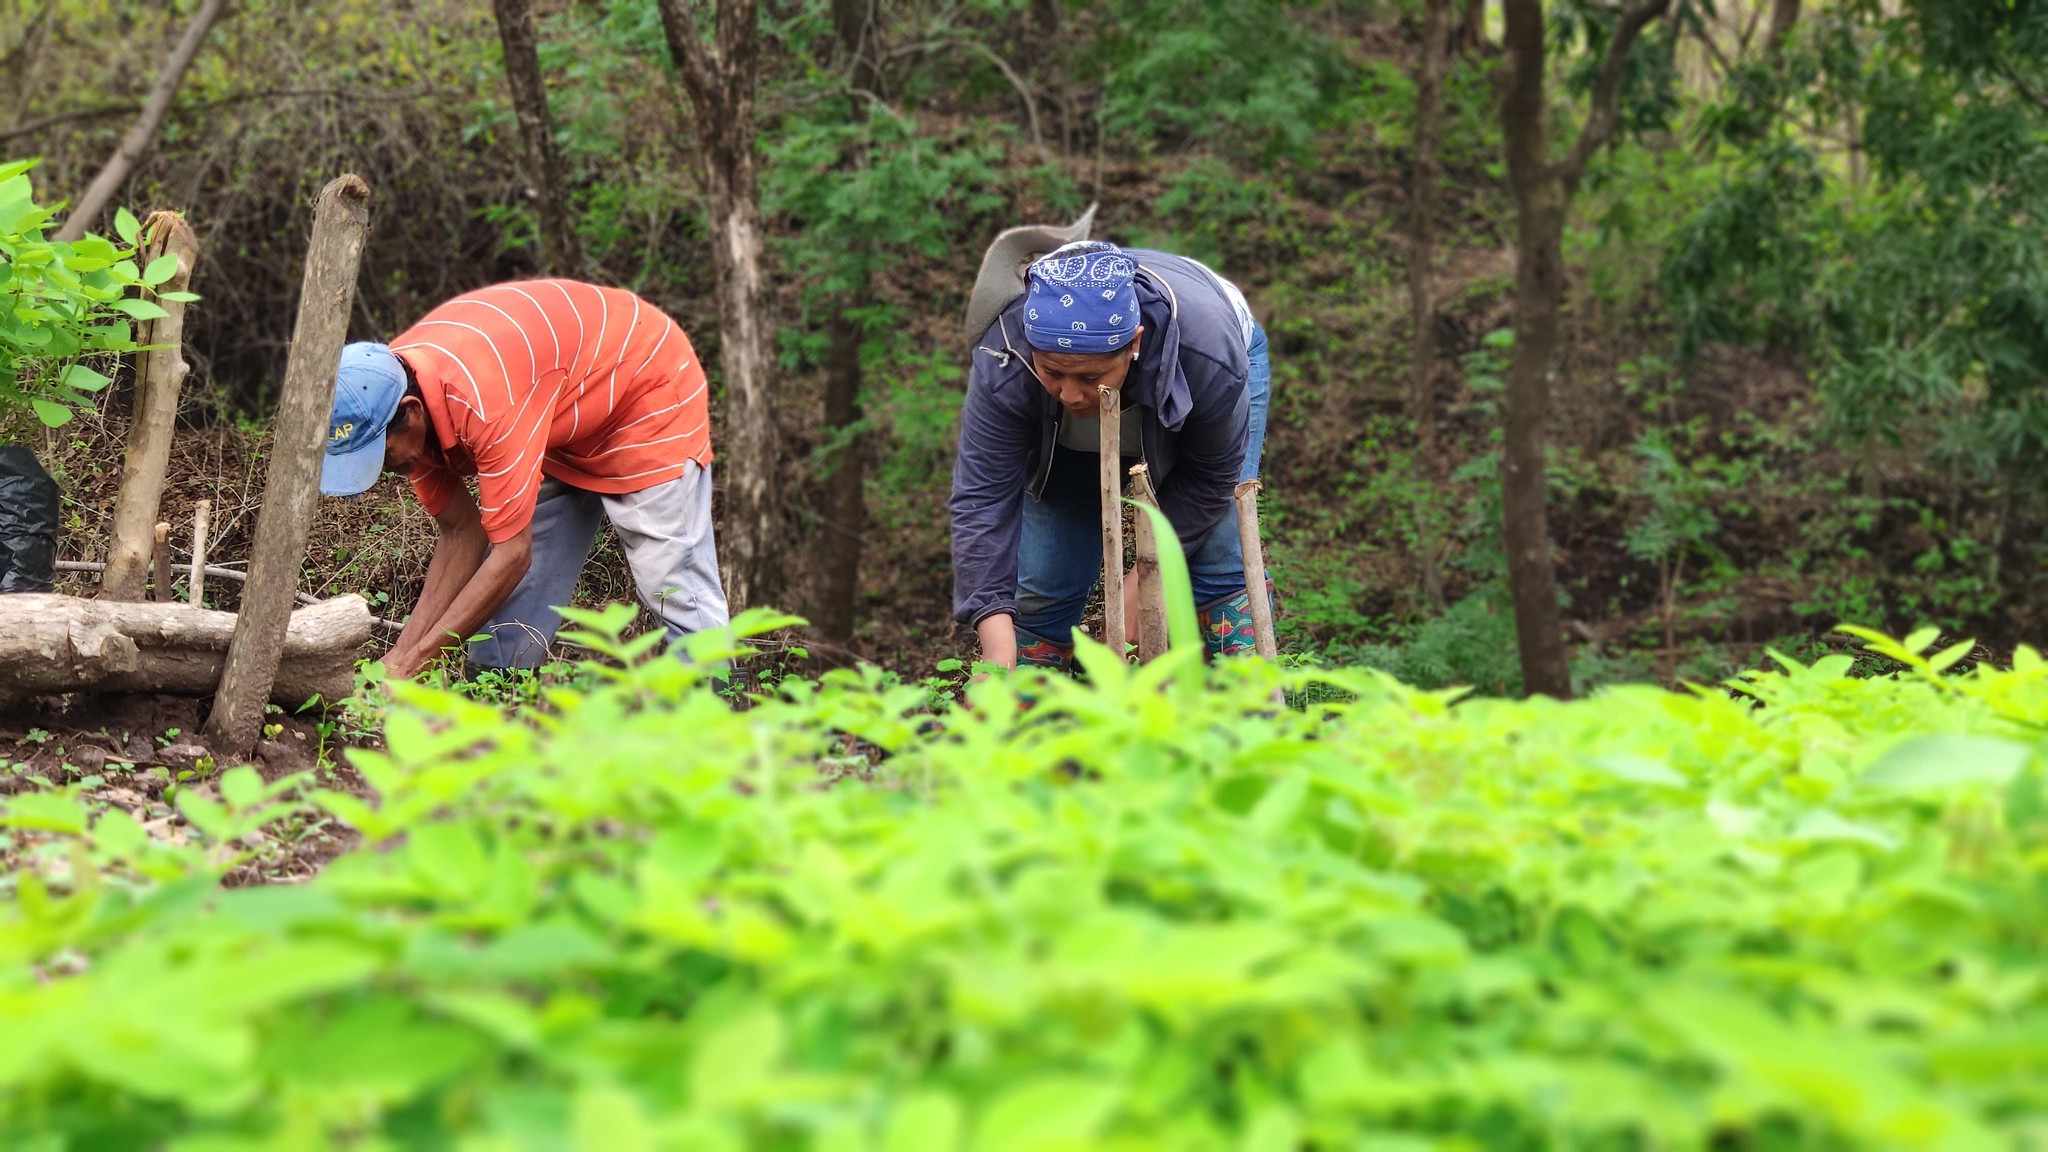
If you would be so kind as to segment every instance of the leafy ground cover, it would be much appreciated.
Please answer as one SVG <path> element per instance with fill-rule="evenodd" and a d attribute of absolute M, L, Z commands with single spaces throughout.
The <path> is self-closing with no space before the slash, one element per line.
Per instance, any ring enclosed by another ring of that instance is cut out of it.
<path fill-rule="evenodd" d="M 2048 668 L 2034 652 L 1955 675 L 1917 638 L 1870 643 L 1906 672 L 1858 679 L 1841 656 L 1683 693 L 1624 686 L 1572 705 L 1412 690 L 1377 672 L 1236 664 L 1199 676 L 1172 660 L 1124 672 L 1090 649 L 1088 682 L 987 679 L 949 703 L 871 669 L 788 681 L 741 712 L 704 686 L 704 671 L 662 659 L 554 689 L 512 724 L 491 704 L 442 688 L 399 686 L 380 751 L 350 755 L 375 797 L 241 768 L 173 798 L 194 835 L 170 844 L 64 784 L 0 799 L 15 898 L 0 907 L 0 1142 L 10 1148 L 1134 1149 L 2032 1147 L 2048 1139 L 2048 799 L 2040 763 Z M 306 883 L 222 888 L 258 831 L 304 808 L 350 825 L 363 840 Z M 630 657 L 616 617 L 584 616 L 588 640 Z"/>

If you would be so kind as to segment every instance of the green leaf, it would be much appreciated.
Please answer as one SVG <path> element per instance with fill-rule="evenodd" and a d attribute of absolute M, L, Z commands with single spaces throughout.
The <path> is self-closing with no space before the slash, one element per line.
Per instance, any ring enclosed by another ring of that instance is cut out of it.
<path fill-rule="evenodd" d="M 578 1091 L 574 1105 L 572 1149 L 576 1152 L 652 1152 L 661 1146 L 654 1129 L 635 1098 L 622 1089 L 607 1084 L 588 1084 Z"/>
<path fill-rule="evenodd" d="M 1046 1076 L 1010 1088 L 985 1110 L 977 1127 L 973 1152 L 1057 1152 L 1069 1149 L 1079 1152 L 1092 1146 L 1090 1142 L 1107 1119 L 1119 1095 L 1119 1088 L 1098 1078 Z"/>
<path fill-rule="evenodd" d="M 141 273 L 142 282 L 153 287 L 168 281 L 176 275 L 179 267 L 179 259 L 175 254 L 167 253 L 154 258 Z"/>
<path fill-rule="evenodd" d="M 69 407 L 44 399 L 37 398 L 30 401 L 35 413 L 42 423 L 51 428 L 61 427 L 73 419 L 73 412 Z"/>
<path fill-rule="evenodd" d="M 2029 760 L 2032 751 L 2027 745 L 2002 737 L 1980 734 L 1944 733 L 1910 737 L 1894 745 L 1856 780 L 1859 788 L 1900 791 L 1947 790 L 1975 784 L 2005 786 L 2015 778 Z"/>
<path fill-rule="evenodd" d="M 125 298 L 111 303 L 110 307 L 138 320 L 150 320 L 161 319 L 169 314 L 155 302 L 134 298 Z"/>
<path fill-rule="evenodd" d="M 1659 787 L 1684 789 L 1690 786 L 1689 781 L 1663 761 L 1639 755 L 1617 754 L 1593 758 L 1592 763 L 1606 774 L 1622 781 Z"/>
<path fill-rule="evenodd" d="M 124 242 L 132 247 L 137 243 L 140 231 L 140 222 L 125 206 L 116 209 L 115 220 L 115 229 L 117 234 Z"/>
<path fill-rule="evenodd" d="M 221 797 L 232 809 L 245 810 L 255 807 L 263 801 L 264 787 L 261 777 L 253 766 L 242 765 L 228 770 L 220 776 L 218 786 Z"/>
<path fill-rule="evenodd" d="M 159 293 L 157 297 L 158 301 L 188 303 L 197 301 L 201 299 L 200 295 L 190 291 L 179 290 Z"/>
<path fill-rule="evenodd" d="M 882 1152 L 955 1152 L 959 1148 L 964 1126 L 962 1110 L 956 1098 L 944 1093 L 928 1091 L 913 1096 L 891 1111 L 884 1136 Z"/>
<path fill-rule="evenodd" d="M 689 1067 L 690 1098 L 695 1106 L 706 1110 L 742 1105 L 756 1088 L 768 1079 L 781 1055 L 784 1041 L 782 1021 L 772 1008 L 761 1004 L 745 1010 L 710 1033 L 700 1043 Z"/>
<path fill-rule="evenodd" d="M 85 392 L 99 391 L 112 383 L 109 377 L 82 363 L 74 363 L 67 367 L 61 377 L 62 382 L 65 386 Z"/>

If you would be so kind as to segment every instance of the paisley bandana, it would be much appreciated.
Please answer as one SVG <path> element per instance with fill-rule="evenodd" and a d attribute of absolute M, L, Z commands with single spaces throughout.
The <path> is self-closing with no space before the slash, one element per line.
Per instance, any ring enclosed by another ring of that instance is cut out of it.
<path fill-rule="evenodd" d="M 1099 241 L 1081 241 L 1064 246 L 1036 260 L 1028 270 L 1023 322 L 1027 342 L 1035 349 L 1052 352 L 1105 353 L 1126 347 L 1140 323 L 1135 283 L 1136 263 L 1112 244 Z"/>

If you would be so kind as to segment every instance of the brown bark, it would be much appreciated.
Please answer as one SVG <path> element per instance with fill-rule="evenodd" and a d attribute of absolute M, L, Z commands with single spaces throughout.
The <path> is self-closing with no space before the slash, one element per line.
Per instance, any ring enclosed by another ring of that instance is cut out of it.
<path fill-rule="evenodd" d="M 175 601 L 168 542 L 170 526 L 168 522 L 159 521 L 154 527 L 151 557 L 153 570 L 152 587 L 155 601 L 159 603 L 170 603 Z"/>
<path fill-rule="evenodd" d="M 98 594 L 104 599 L 141 600 L 149 558 L 152 527 L 158 516 L 182 385 L 190 369 L 181 354 L 185 303 L 164 300 L 165 318 L 145 322 L 138 341 L 151 349 L 140 354 L 108 556 L 108 566 Z M 154 212 L 145 223 L 147 242 L 140 256 L 142 265 L 167 253 L 178 258 L 177 272 L 159 288 L 163 291 L 187 290 L 198 255 L 198 240 L 182 218 L 173 212 Z"/>
<path fill-rule="evenodd" d="M 1646 0 L 1623 13 L 1601 63 L 1584 127 L 1563 160 L 1550 161 L 1546 125 L 1544 20 L 1541 0 L 1504 0 L 1509 78 L 1500 111 L 1509 178 L 1517 213 L 1516 339 L 1506 381 L 1502 464 L 1504 545 L 1525 691 L 1567 699 L 1571 694 L 1552 542 L 1547 520 L 1545 459 L 1554 357 L 1560 338 L 1565 273 L 1561 239 L 1569 203 L 1591 154 L 1610 139 L 1618 121 L 1621 70 L 1629 49 L 1644 26 L 1662 14 L 1671 0 Z"/>
<path fill-rule="evenodd" d="M 1269 660 L 1277 657 L 1277 639 L 1271 601 L 1267 594 L 1263 543 L 1260 529 L 1257 502 L 1260 483 L 1255 479 L 1238 483 L 1234 497 L 1236 522 L 1239 533 L 1250 615 L 1253 622 L 1256 652 Z"/>
<path fill-rule="evenodd" d="M 555 143 L 545 84 L 539 62 L 532 0 L 492 0 L 503 53 L 505 71 L 523 145 L 524 162 L 538 210 L 541 253 L 545 271 L 557 275 L 574 275 L 582 269 L 583 259 L 564 185 L 562 161 Z"/>
<path fill-rule="evenodd" d="M 1124 552 L 1120 422 L 1121 424 L 1120 389 L 1100 388 L 1099 393 L 1099 436 L 1098 440 L 1104 617 L 1103 643 L 1120 656 L 1125 652 L 1127 625 L 1124 610 Z"/>
<path fill-rule="evenodd" d="M 89 600 L 55 594 L 22 594 L 0 597 L 0 701 L 76 691 L 153 692 L 193 696 L 212 694 L 219 684 L 236 622 L 235 614 L 178 604 Z M 274 703 L 296 707 L 315 694 L 332 701 L 353 691 L 354 659 L 370 637 L 371 617 L 366 601 L 351 593 L 300 610 L 290 615 L 277 672 L 268 695 Z"/>
<path fill-rule="evenodd" d="M 824 638 L 842 646 L 850 642 L 856 623 L 856 606 L 867 512 L 864 492 L 866 452 L 865 436 L 857 429 L 862 416 L 859 402 L 862 380 L 860 357 L 861 332 L 855 320 L 842 307 L 827 320 L 829 344 L 824 403 L 825 433 L 836 441 L 821 471 L 823 521 L 819 576 L 812 622 Z"/>
<path fill-rule="evenodd" d="M 1423 38 L 1417 70 L 1417 105 L 1411 146 L 1412 168 L 1409 274 L 1411 324 L 1408 405 L 1415 436 L 1413 471 L 1418 575 L 1426 604 L 1434 611 L 1442 611 L 1445 601 L 1439 567 L 1434 496 L 1441 482 L 1432 381 L 1435 363 L 1433 267 L 1434 257 L 1434 218 L 1437 210 L 1438 146 L 1442 78 L 1447 47 L 1450 0 L 1425 0 Z"/>
<path fill-rule="evenodd" d="M 1766 34 L 1765 51 L 1775 56 L 1798 22 L 1801 12 L 1801 0 L 1772 0 L 1770 8 L 1770 20 Z"/>
<path fill-rule="evenodd" d="M 780 443 L 772 394 L 772 346 L 759 205 L 754 110 L 759 63 L 758 0 L 658 0 L 666 41 L 694 115 L 693 143 L 705 193 L 718 289 L 720 325 L 719 351 L 726 392 L 727 498 L 721 532 L 726 543 L 728 597 L 734 610 L 770 602 L 784 591 L 780 544 L 785 534 L 780 479 Z M 713 34 L 708 42 L 697 30 L 694 12 L 713 6 Z"/>
<path fill-rule="evenodd" d="M 818 477 L 824 547 L 814 550 L 818 565 L 811 621 L 823 638 L 842 646 L 849 645 L 857 622 L 857 601 L 867 515 L 865 484 L 869 439 L 861 429 L 863 414 L 860 400 L 864 385 L 861 357 L 862 329 L 852 310 L 867 302 L 864 282 L 835 303 L 829 320 L 823 431 L 835 444 Z M 833 0 L 832 11 L 840 58 L 849 68 L 852 86 L 863 94 L 849 97 L 849 114 L 857 124 L 865 118 L 869 99 L 877 95 L 878 79 L 874 66 L 874 0 Z M 858 145 L 840 159 L 841 172 L 857 171 L 867 163 L 864 152 Z"/>
<path fill-rule="evenodd" d="M 1138 644 L 1140 662 L 1150 661 L 1168 650 L 1170 642 L 1158 556 L 1158 545 L 1150 516 L 1142 513 L 1133 518 L 1135 540 L 1132 578 L 1138 583 Z M 1130 469 L 1132 499 L 1140 504 L 1156 507 L 1157 503 L 1147 466 L 1141 462 Z"/>
<path fill-rule="evenodd" d="M 148 150 L 154 140 L 185 73 L 224 6 L 224 0 L 201 0 L 201 5 L 170 52 L 134 124 L 120 142 L 115 153 L 82 194 L 54 238 L 66 242 L 80 239 L 102 212 Z"/>
<path fill-rule="evenodd" d="M 1485 45 L 1485 28 L 1486 0 L 1464 0 L 1455 38 L 1456 46 L 1461 53 L 1470 54 L 1477 52 Z M 1433 5 L 1436 0 L 1425 0 L 1425 5 Z"/>
<path fill-rule="evenodd" d="M 205 724 L 205 736 L 216 749 L 244 755 L 253 747 L 261 726 L 263 703 L 271 697 L 318 496 L 318 478 L 333 400 L 336 367 L 344 340 L 355 290 L 358 265 L 367 233 L 369 188 L 352 173 L 330 182 L 317 198 L 301 296 L 275 424 L 275 432 L 246 584 L 217 698 Z"/>

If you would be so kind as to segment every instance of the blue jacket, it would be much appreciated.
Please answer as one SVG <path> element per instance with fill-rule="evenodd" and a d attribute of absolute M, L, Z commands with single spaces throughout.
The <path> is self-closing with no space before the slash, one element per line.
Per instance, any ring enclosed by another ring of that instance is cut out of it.
<path fill-rule="evenodd" d="M 1247 346 L 1233 305 L 1212 273 L 1193 260 L 1153 250 L 1125 249 L 1141 267 L 1136 281 L 1144 330 L 1140 356 L 1122 391 L 1122 408 L 1139 412 L 1142 449 L 1160 504 L 1188 553 L 1229 511 L 1248 438 Z M 971 625 L 996 612 L 1014 613 L 1023 500 L 1039 498 L 1051 469 L 1064 410 L 1033 375 L 1020 321 L 1022 295 L 989 328 L 973 351 L 950 498 L 955 618 Z"/>

